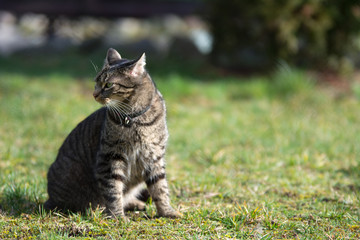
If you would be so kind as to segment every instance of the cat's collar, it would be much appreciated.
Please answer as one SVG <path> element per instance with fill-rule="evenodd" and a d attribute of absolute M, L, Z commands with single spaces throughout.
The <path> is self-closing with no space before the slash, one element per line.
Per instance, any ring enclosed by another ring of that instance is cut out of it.
<path fill-rule="evenodd" d="M 140 116 L 149 110 L 151 106 L 151 104 L 150 103 L 147 107 L 140 111 L 125 115 L 124 117 L 121 117 L 121 123 L 119 123 L 125 127 L 131 127 L 133 123 L 133 119 Z"/>

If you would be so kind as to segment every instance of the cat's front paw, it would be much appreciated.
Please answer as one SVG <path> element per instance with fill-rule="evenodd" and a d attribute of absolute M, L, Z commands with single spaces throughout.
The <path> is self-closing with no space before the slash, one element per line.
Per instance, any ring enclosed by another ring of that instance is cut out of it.
<path fill-rule="evenodd" d="M 124 219 L 125 222 L 129 222 L 127 221 L 128 217 L 126 217 L 124 211 L 120 209 L 108 210 L 110 209 L 105 209 L 104 214 L 105 214 L 107 218 L 118 219 Z"/>
<path fill-rule="evenodd" d="M 119 217 L 119 220 L 123 222 L 124 223 L 130 223 L 130 218 L 126 216 L 123 216 Z"/>
<path fill-rule="evenodd" d="M 117 220 L 121 221 L 125 223 L 129 223 L 130 222 L 130 218 L 124 215 L 116 215 L 108 213 L 106 214 L 106 218 L 111 219 L 119 219 Z"/>
<path fill-rule="evenodd" d="M 183 214 L 179 212 L 172 209 L 171 210 L 165 211 L 161 213 L 159 213 L 160 218 L 161 217 L 172 218 L 182 218 L 183 216 Z"/>

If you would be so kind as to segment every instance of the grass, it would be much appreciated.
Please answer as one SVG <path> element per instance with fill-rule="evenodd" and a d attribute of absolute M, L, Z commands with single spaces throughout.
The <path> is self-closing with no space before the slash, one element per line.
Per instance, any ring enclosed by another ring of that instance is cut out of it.
<path fill-rule="evenodd" d="M 129 213 L 131 219 L 130 223 L 105 218 L 99 210 L 89 211 L 85 214 L 74 213 L 68 215 L 44 212 L 41 206 L 47 198 L 46 187 L 46 173 L 66 135 L 83 119 L 100 106 L 91 98 L 93 83 L 91 79 L 95 74 L 87 57 L 101 66 L 102 53 L 84 57 L 77 53 L 69 53 L 56 56 L 43 56 L 23 55 L 0 60 L 0 239 L 61 239 L 74 237 L 82 239 L 234 239 L 360 239 L 360 168 L 359 161 L 360 123 L 358 88 L 337 99 L 332 89 L 318 86 L 305 74 L 282 65 L 279 70 L 270 76 L 247 77 L 221 76 L 207 66 L 192 66 L 180 63 L 154 64 L 149 66 L 150 71 L 167 102 L 169 131 L 171 135 L 167 155 L 167 168 L 173 206 L 185 215 L 182 219 L 172 219 L 156 218 L 155 206 L 149 205 L 146 212 Z"/>

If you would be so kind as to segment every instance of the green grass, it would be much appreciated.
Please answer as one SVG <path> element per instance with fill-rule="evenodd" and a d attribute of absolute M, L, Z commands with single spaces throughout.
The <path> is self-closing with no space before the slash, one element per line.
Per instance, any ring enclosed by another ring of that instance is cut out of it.
<path fill-rule="evenodd" d="M 302 72 L 283 66 L 271 76 L 240 78 L 232 76 L 222 77 L 208 66 L 184 66 L 182 62 L 150 65 L 150 71 L 167 102 L 169 131 L 171 135 L 167 155 L 167 168 L 173 206 L 184 214 L 184 218 L 176 220 L 157 218 L 154 206 L 150 205 L 145 213 L 129 213 L 131 219 L 130 223 L 105 218 L 99 210 L 67 215 L 43 212 L 41 205 L 47 199 L 46 186 L 46 173 L 66 135 L 83 119 L 100 106 L 91 98 L 94 72 L 88 58 L 101 65 L 103 55 L 82 56 L 78 54 L 67 54 L 59 56 L 23 56 L 0 60 L 0 239 L 60 239 L 74 237 L 85 239 L 127 239 L 222 239 L 226 238 L 247 239 L 356 239 L 360 238 L 360 146 L 360 122 L 358 89 L 338 99 L 332 89 L 319 87 Z"/>

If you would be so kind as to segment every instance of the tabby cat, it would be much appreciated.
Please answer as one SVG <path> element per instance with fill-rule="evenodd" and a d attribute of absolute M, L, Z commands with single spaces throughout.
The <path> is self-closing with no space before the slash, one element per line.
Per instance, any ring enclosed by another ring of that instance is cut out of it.
<path fill-rule="evenodd" d="M 105 211 L 109 216 L 126 218 L 124 213 L 126 209 L 145 209 L 145 203 L 139 200 L 139 194 L 147 190 L 156 206 L 158 216 L 174 218 L 182 215 L 170 206 L 169 193 L 166 177 L 164 156 L 168 137 L 168 132 L 166 124 L 166 111 L 163 98 L 145 68 L 145 53 L 137 60 L 123 59 L 117 51 L 111 48 L 107 52 L 103 68 L 97 75 L 95 79 L 95 89 L 93 93 L 94 99 L 105 106 L 93 113 L 79 124 L 68 136 L 59 150 L 57 158 L 48 171 L 48 190 L 49 198 L 44 207 L 48 209 L 54 209 L 76 211 L 82 211 L 90 207 L 105 207 Z"/>

